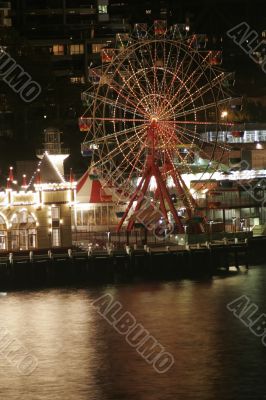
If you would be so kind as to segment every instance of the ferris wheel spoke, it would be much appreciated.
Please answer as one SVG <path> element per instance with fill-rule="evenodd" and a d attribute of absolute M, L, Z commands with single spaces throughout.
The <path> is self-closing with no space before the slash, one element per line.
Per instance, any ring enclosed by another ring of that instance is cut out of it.
<path fill-rule="evenodd" d="M 108 137 L 106 138 L 107 137 L 103 138 L 103 144 L 104 148 L 97 153 L 100 153 L 101 155 L 105 153 L 106 151 L 107 155 L 103 157 L 115 157 L 121 153 L 121 148 L 125 147 L 125 148 L 129 147 L 129 148 L 136 143 L 135 137 L 130 137 L 126 139 L 125 139 L 120 143 L 120 147 L 116 146 L 115 148 L 111 150 L 110 147 L 110 143 L 108 146 L 108 142 L 109 138 Z M 100 144 L 100 141 L 96 140 L 94 140 L 90 143 L 93 144 Z M 111 161 L 107 159 L 104 161 L 103 159 L 102 162 L 104 164 Z"/>
<path fill-rule="evenodd" d="M 131 154 L 128 154 L 121 162 L 121 163 L 110 175 L 111 179 L 113 179 L 114 175 L 115 175 L 117 179 L 122 177 L 124 173 L 124 163 L 126 168 L 127 166 L 128 168 L 128 156 Z M 134 161 L 131 171 L 131 175 L 134 169 L 135 165 L 139 158 L 143 149 L 143 144 L 141 147 L 133 157 L 133 161 Z M 130 152 L 134 153 L 135 148 L 140 144 L 136 141 L 135 142 L 133 145 L 133 147 L 130 147 Z M 130 161 L 130 165 L 132 165 L 132 161 Z"/>
<path fill-rule="evenodd" d="M 187 77 L 186 82 L 186 84 L 191 84 L 191 86 L 189 85 L 187 86 L 189 91 L 193 90 L 192 89 L 205 74 L 206 76 L 206 71 L 211 72 L 210 66 L 208 62 L 209 57 L 209 53 L 204 56 L 200 55 L 202 56 L 197 57 L 195 62 L 197 66 L 193 68 L 192 72 L 190 72 L 191 66 L 193 64 L 189 64 L 189 66 L 184 72 L 184 76 Z M 191 57 L 192 59 L 193 61 L 193 57 Z"/>
<path fill-rule="evenodd" d="M 117 99 L 123 103 L 124 100 L 124 107 L 128 108 L 129 109 L 134 110 L 134 113 L 136 113 L 141 116 L 145 116 L 145 109 L 141 103 L 139 101 L 139 97 L 140 97 L 138 93 L 128 91 L 126 86 L 125 83 L 122 87 L 117 85 Z"/>
<path fill-rule="evenodd" d="M 172 99 L 175 89 L 175 85 L 173 85 L 174 79 L 174 75 L 176 71 L 179 60 L 180 51 L 180 47 L 176 48 L 177 52 L 173 58 L 172 50 L 174 42 L 170 41 L 170 47 L 166 48 L 166 42 L 164 39 L 163 44 L 163 50 L 162 48 L 163 56 L 163 67 L 157 67 L 157 70 L 161 71 L 162 76 L 161 80 L 161 84 L 157 81 L 158 91 L 166 98 L 168 97 Z M 159 113 L 163 114 L 165 106 L 161 105 Z M 171 57 L 175 61 L 171 64 Z M 172 76 L 172 82 L 169 81 Z M 166 50 L 167 52 L 167 57 L 166 54 Z M 178 67 L 181 68 L 181 65 Z M 161 61 L 159 58 L 159 62 Z M 182 60 L 181 62 L 180 64 L 182 64 Z"/>
<path fill-rule="evenodd" d="M 181 69 L 182 73 L 181 77 L 185 76 L 187 78 L 183 79 L 179 78 L 179 80 L 180 86 L 176 93 L 174 95 L 172 99 L 173 102 L 179 98 L 184 88 L 185 94 L 182 98 L 183 99 L 184 98 L 191 97 L 190 93 L 192 89 L 197 83 L 203 75 L 204 75 L 205 71 L 201 64 L 197 63 L 196 67 L 190 75 L 188 72 L 191 67 L 194 60 L 192 56 L 190 56 L 190 60 L 187 67 L 184 72 L 182 68 L 183 68 L 183 62 L 181 62 L 180 67 L 173 77 L 172 82 L 171 86 L 170 84 L 170 89 L 175 80 L 178 79 L 178 77 Z M 192 86 L 188 86 L 188 82 L 192 82 Z M 179 99 L 175 108 L 180 104 L 180 103 Z M 205 60 L 207 56 L 203 59 L 203 61 Z M 185 56 L 184 59 L 185 61 Z"/>
<path fill-rule="evenodd" d="M 111 180 L 113 180 L 115 175 L 117 181 L 120 177 L 121 178 L 125 172 L 125 168 L 128 168 L 129 164 L 131 166 L 131 170 L 129 176 L 124 183 L 129 184 L 129 180 L 132 176 L 136 169 L 137 164 L 143 152 L 145 145 L 145 141 L 143 140 L 142 144 L 139 149 L 135 152 L 135 148 L 139 146 L 139 144 L 136 140 L 131 147 L 130 145 L 126 155 L 123 150 L 124 157 L 118 166 L 117 164 L 116 167 L 113 172 L 112 171 L 109 175 Z M 144 140 L 144 136 L 143 134 L 143 138 Z"/>
<path fill-rule="evenodd" d="M 203 125 L 210 125 L 217 126 L 217 122 L 211 121 L 207 121 L 183 120 L 177 120 L 174 122 L 178 125 L 179 124 L 186 125 L 184 124 Z M 224 121 L 223 123 L 222 121 L 218 123 L 220 124 L 218 125 L 222 125 L 231 126 L 232 124 L 233 123 Z"/>
<path fill-rule="evenodd" d="M 129 98 L 128 94 L 122 92 L 123 87 L 122 89 L 118 84 L 116 86 L 114 82 L 110 87 L 112 89 L 116 92 L 116 94 L 129 103 L 130 105 L 141 113 L 144 111 L 140 109 L 138 104 L 131 98 Z M 135 98 L 134 99 L 135 101 Z"/>
<path fill-rule="evenodd" d="M 177 125 L 176 130 L 178 130 L 177 136 L 181 134 L 183 136 L 179 139 L 181 143 L 186 144 L 195 144 L 193 143 L 198 142 L 202 143 L 202 145 L 206 144 L 206 142 L 203 138 L 202 140 L 201 134 L 195 131 L 191 130 L 187 127 L 178 126 Z M 181 140 L 182 138 L 182 142 Z"/>
<path fill-rule="evenodd" d="M 179 129 L 183 131 L 183 135 L 184 137 L 189 139 L 189 140 L 193 139 L 193 141 L 199 142 L 203 145 L 201 146 L 205 146 L 208 142 L 201 137 L 200 134 L 195 134 L 195 132 L 186 127 L 186 128 L 181 127 L 183 126 L 179 126 Z M 222 146 L 217 143 L 216 142 L 216 147 L 218 147 L 224 149 L 224 146 Z"/>
<path fill-rule="evenodd" d="M 180 46 L 176 49 L 177 53 L 174 58 L 173 56 L 172 56 L 175 60 L 174 64 L 170 64 L 172 63 L 170 62 L 172 53 L 171 50 L 173 47 L 173 41 L 170 41 L 170 47 L 167 52 L 167 59 L 165 64 L 164 65 L 164 69 L 168 71 L 171 76 L 173 75 L 173 72 L 177 70 L 177 66 L 179 62 L 179 59 L 181 48 Z M 167 94 L 169 89 L 171 89 L 171 82 L 168 86 L 164 80 L 163 92 Z M 165 45 L 164 47 L 164 54 L 165 52 Z M 164 40 L 164 46 L 166 42 Z M 166 75 L 165 73 L 164 78 Z"/>
<path fill-rule="evenodd" d="M 132 68 L 131 62 L 129 59 L 129 64 L 131 68 L 131 72 L 130 79 L 126 79 L 120 71 L 119 68 L 117 71 L 125 86 L 126 87 L 127 87 L 134 98 L 138 99 L 138 97 L 141 93 L 142 96 L 145 96 L 145 94 L 144 90 L 140 84 L 140 83 L 136 76 L 136 70 L 135 72 Z M 135 85 L 137 85 L 139 92 L 139 94 L 133 89 Z M 134 85 L 133 83 L 133 88 L 130 84 L 130 81 L 133 79 Z M 122 66 L 122 67 L 125 72 L 129 72 L 128 71 L 127 69 L 123 67 L 123 63 Z"/>
<path fill-rule="evenodd" d="M 170 162 L 171 166 L 172 164 L 172 169 L 174 173 L 175 175 L 176 173 L 176 168 L 177 160 L 175 160 L 173 153 L 173 152 L 168 149 L 166 149 L 167 157 Z M 179 154 L 180 162 L 180 164 L 184 166 L 189 173 L 192 173 L 192 170 L 190 166 L 183 157 Z"/>
<path fill-rule="evenodd" d="M 122 142 L 117 140 L 117 145 L 121 152 L 124 152 L 126 147 L 125 146 L 129 147 L 128 148 L 127 150 L 127 154 L 132 150 L 134 150 L 136 146 L 140 144 L 141 140 L 143 137 L 143 135 L 146 135 L 146 129 L 140 129 L 138 133 L 137 134 L 137 139 L 139 140 L 136 140 L 136 137 L 132 138 L 129 139 L 131 140 L 123 141 Z"/>
<path fill-rule="evenodd" d="M 199 88 L 191 95 L 194 103 L 198 98 L 200 98 L 201 97 L 210 91 L 213 91 L 214 88 L 221 83 L 221 82 L 224 78 L 224 74 L 222 73 L 218 75 L 213 79 L 213 80 L 206 83 L 206 84 Z M 185 95 L 178 104 L 176 104 L 175 108 L 179 107 L 182 105 L 183 108 L 189 105 L 191 103 L 186 101 L 187 99 Z M 196 97 L 194 97 L 192 96 L 196 95 Z"/>
<path fill-rule="evenodd" d="M 155 109 L 159 106 L 159 99 L 153 94 L 160 94 L 159 85 L 157 74 L 158 68 L 157 70 L 156 62 L 159 62 L 159 60 L 156 60 L 157 56 L 157 41 L 153 41 L 151 46 L 145 45 L 144 49 L 145 53 L 149 57 L 144 57 L 144 59 L 140 61 L 139 57 L 136 58 L 142 72 L 146 89 L 146 92 L 148 92 L 148 95 L 153 95 L 150 101 L 150 105 L 148 102 L 148 108 L 150 109 L 150 113 L 154 113 Z M 155 55 L 153 57 L 153 49 Z M 147 75 L 149 71 L 150 76 Z M 149 65 L 149 68 L 146 66 Z"/>
<path fill-rule="evenodd" d="M 144 97 L 148 89 L 149 92 L 152 92 L 152 87 L 149 80 L 147 75 L 145 63 L 144 65 L 143 60 L 141 62 L 140 60 L 137 53 L 136 54 L 136 60 L 139 65 L 139 68 L 133 67 L 131 60 L 129 60 L 129 62 L 131 73 L 136 82 L 137 86 L 140 85 L 140 90 L 143 96 L 144 94 Z M 140 83 L 139 76 L 143 75 L 145 82 L 145 89 Z"/>
<path fill-rule="evenodd" d="M 140 160 L 141 156 L 143 156 L 144 152 L 144 148 L 145 146 L 143 142 L 141 146 L 138 150 L 136 150 L 132 148 L 130 149 L 129 153 L 125 154 L 124 160 L 121 162 L 120 166 L 121 170 L 125 171 L 125 168 L 128 169 L 130 165 L 130 171 L 128 174 L 127 180 L 131 179 L 133 174 L 136 173 L 138 163 Z"/>
<path fill-rule="evenodd" d="M 99 160 L 95 161 L 95 167 L 97 167 L 97 166 L 103 169 L 111 163 L 115 166 L 115 158 L 121 154 L 121 150 L 118 148 L 110 149 L 110 147 L 106 146 L 106 148 L 102 150 L 97 152 L 99 157 Z"/>
<path fill-rule="evenodd" d="M 168 64 L 170 55 L 171 53 L 169 48 L 166 57 L 166 41 L 163 41 L 163 72 L 164 70 L 162 81 L 161 79 L 160 92 L 165 92 L 166 76 L 167 75 L 166 72 L 168 69 Z"/>
<path fill-rule="evenodd" d="M 142 124 L 137 126 L 136 127 L 132 126 L 129 128 L 122 130 L 116 131 L 113 133 L 106 136 L 99 135 L 101 136 L 94 138 L 91 142 L 91 144 L 98 144 L 115 139 L 121 136 L 124 136 L 130 133 L 135 133 L 136 131 L 137 130 L 142 129 L 146 129 L 147 127 L 147 125 L 146 124 Z"/>
<path fill-rule="evenodd" d="M 178 67 L 179 68 L 174 68 L 175 73 L 173 74 L 172 79 L 168 87 L 168 91 L 167 89 L 166 95 L 170 95 L 170 91 L 173 86 L 176 79 L 178 79 L 178 77 L 182 68 L 183 68 L 185 61 L 185 57 L 183 57 L 183 58 Z M 193 64 L 192 63 L 192 58 L 191 56 L 189 65 Z M 177 93 L 176 92 L 174 99 L 173 97 L 173 101 L 174 101 L 177 95 Z M 177 64 L 179 60 L 176 60 L 176 62 Z"/>
<path fill-rule="evenodd" d="M 192 56 L 190 56 L 190 59 L 188 65 L 186 69 L 186 75 L 184 74 L 184 70 L 183 70 L 186 57 L 183 57 L 183 58 L 178 68 L 176 69 L 171 82 L 167 91 L 167 95 L 170 95 L 170 91 L 176 79 L 178 79 L 180 86 L 179 88 L 172 98 L 172 102 L 175 102 L 183 88 L 185 88 L 185 92 L 188 93 L 187 84 L 194 76 L 198 71 L 201 68 L 197 64 L 197 68 L 190 74 L 187 73 L 191 67 L 194 60 Z M 181 76 L 183 77 L 184 75 L 188 78 L 185 80 L 179 78 L 180 72 L 181 70 L 182 72 Z"/>
<path fill-rule="evenodd" d="M 96 99 L 94 100 L 99 102 L 99 107 L 100 109 L 103 105 L 104 104 L 114 107 L 116 107 L 123 111 L 124 111 L 126 107 L 126 111 L 130 113 L 138 116 L 141 117 L 144 115 L 140 113 L 137 113 L 135 109 L 130 107 L 124 102 L 125 103 L 121 103 L 118 101 L 118 97 L 116 100 L 110 99 L 101 95 L 98 95 Z M 93 95 L 91 95 L 91 96 L 93 100 Z"/>
<path fill-rule="evenodd" d="M 138 152 L 135 156 L 133 160 L 133 163 L 131 171 L 127 179 L 127 183 L 129 184 L 137 168 L 138 163 L 143 152 L 145 144 L 143 142 L 141 146 L 141 147 Z"/>
<path fill-rule="evenodd" d="M 152 92 L 152 88 L 150 84 L 149 80 L 147 76 L 146 69 L 145 65 L 143 65 L 143 60 L 141 63 L 138 57 L 137 52 L 135 52 L 135 58 L 137 62 L 140 66 L 140 68 L 134 68 L 132 64 L 130 57 L 129 59 L 129 63 L 132 76 L 143 97 L 146 98 L 147 91 L 151 93 Z M 144 88 L 141 83 L 140 79 L 141 73 L 144 77 L 146 87 L 146 91 Z M 146 101 L 145 104 L 146 108 L 149 108 L 150 104 Z"/>
<path fill-rule="evenodd" d="M 145 53 L 146 55 L 149 50 L 149 46 L 146 46 L 146 44 L 141 44 L 137 49 L 137 50 L 135 53 L 135 59 L 137 63 L 139 66 L 140 67 L 135 69 L 142 71 L 145 81 L 146 87 L 146 91 L 147 89 L 149 93 L 152 93 L 153 92 L 153 88 L 150 81 L 149 77 L 147 75 L 147 65 L 151 66 L 151 63 L 148 63 L 147 57 L 146 59 L 145 56 L 140 59 L 138 55 L 139 50 L 140 51 Z M 130 62 L 131 68 L 132 71 L 133 69 L 132 64 Z"/>
<path fill-rule="evenodd" d="M 206 62 L 208 58 L 208 55 L 204 56 L 206 57 L 201 57 L 199 60 L 197 56 L 196 62 L 193 57 L 191 57 L 191 61 L 192 61 L 187 68 L 183 72 L 183 76 L 187 77 L 186 78 L 185 83 L 187 87 L 189 92 L 192 90 L 192 89 L 198 82 L 206 73 L 208 70 L 209 65 Z M 192 63 L 194 62 L 196 63 L 196 67 L 193 67 L 192 72 L 189 71 L 191 71 Z"/>
<path fill-rule="evenodd" d="M 175 129 L 179 131 L 181 130 L 183 133 L 183 135 L 186 135 L 193 138 L 193 139 L 202 140 L 204 143 L 204 141 L 201 137 L 201 133 L 195 130 L 188 128 L 188 126 L 184 126 L 176 124 Z"/>
<path fill-rule="evenodd" d="M 204 104 L 201 106 L 196 107 L 189 110 L 186 110 L 175 115 L 176 118 L 181 117 L 195 113 L 200 111 L 204 111 L 210 108 L 215 108 L 220 105 L 224 103 L 224 101 L 222 102 L 217 102 L 215 101 L 211 103 Z M 225 121 L 220 121 L 223 122 Z"/>
<path fill-rule="evenodd" d="M 197 157 L 201 156 L 202 159 L 204 155 L 209 161 L 210 157 L 213 161 L 215 155 L 212 150 L 211 152 L 211 156 L 201 148 L 195 146 L 195 148 L 190 148 L 187 153 L 183 156 L 183 155 L 179 153 L 178 157 L 180 160 L 180 164 L 184 166 L 188 172 L 193 173 L 192 166 L 191 166 L 194 162 Z M 173 157 L 173 153 L 168 149 L 166 150 L 168 155 L 172 160 L 172 164 L 175 165 L 176 161 Z M 210 168 L 211 164 L 211 162 L 206 165 L 205 166 L 205 172 Z M 192 161 L 192 163 L 190 162 L 188 161 Z"/>
<path fill-rule="evenodd" d="M 149 47 L 149 51 L 151 60 L 151 63 L 153 71 L 153 83 L 152 85 L 153 89 L 153 93 L 155 93 L 160 94 L 159 90 L 159 86 L 157 74 L 157 68 L 156 63 L 158 63 L 157 56 L 158 56 L 157 49 L 157 42 L 155 42 L 153 48 L 151 47 Z M 155 108 L 158 108 L 158 102 L 155 96 L 155 103 L 156 101 Z M 153 114 L 154 112 L 156 110 L 153 110 Z"/>
<path fill-rule="evenodd" d="M 148 123 L 151 121 L 149 120 L 142 119 L 130 118 L 126 118 L 120 117 L 122 118 L 108 117 L 94 117 L 94 120 L 98 122 L 118 122 L 116 123 L 123 122 L 130 122 L 134 123 L 135 122 Z"/>

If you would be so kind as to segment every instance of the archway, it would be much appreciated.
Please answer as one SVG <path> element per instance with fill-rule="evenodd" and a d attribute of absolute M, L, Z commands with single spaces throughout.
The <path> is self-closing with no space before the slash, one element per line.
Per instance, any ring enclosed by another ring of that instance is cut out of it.
<path fill-rule="evenodd" d="M 11 246 L 12 250 L 25 250 L 37 248 L 37 221 L 35 217 L 25 209 L 21 209 L 18 213 L 13 214 L 11 221 Z"/>

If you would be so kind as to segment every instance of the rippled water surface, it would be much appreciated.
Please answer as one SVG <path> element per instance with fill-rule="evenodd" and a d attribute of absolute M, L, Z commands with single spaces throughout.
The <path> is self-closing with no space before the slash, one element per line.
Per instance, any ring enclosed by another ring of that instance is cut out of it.
<path fill-rule="evenodd" d="M 266 267 L 253 268 L 246 274 L 242 272 L 235 276 L 204 281 L 183 281 L 167 283 L 141 283 L 129 285 L 115 285 L 90 289 L 68 289 L 48 290 L 37 292 L 13 292 L 0 295 L 0 328 L 5 330 L 38 360 L 38 368 L 28 376 L 22 375 L 6 354 L 1 354 L 1 340 L 0 344 L 0 399 L 15 400 L 125 400 L 190 400 L 266 399 L 266 350 L 259 338 L 251 334 L 249 330 L 227 310 L 226 306 L 228 302 L 244 294 L 259 306 L 261 313 L 266 312 Z M 96 311 L 91 303 L 104 293 L 111 293 L 115 299 L 121 302 L 125 311 L 130 311 L 135 317 L 175 358 L 175 364 L 166 374 L 159 374 L 138 355 L 128 344 Z"/>

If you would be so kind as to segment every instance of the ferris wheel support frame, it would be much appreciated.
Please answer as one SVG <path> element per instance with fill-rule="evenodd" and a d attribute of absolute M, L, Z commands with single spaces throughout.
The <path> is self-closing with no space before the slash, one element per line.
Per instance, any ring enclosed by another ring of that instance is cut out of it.
<path fill-rule="evenodd" d="M 180 233 L 184 233 L 184 227 L 171 198 L 167 188 L 165 180 L 157 164 L 155 149 L 157 122 L 152 120 L 150 127 L 147 130 L 147 135 L 148 153 L 146 157 L 144 172 L 140 182 L 130 199 L 129 203 L 125 212 L 119 223 L 117 229 L 118 233 L 121 229 L 129 213 L 133 206 L 134 201 L 137 199 L 137 203 L 127 225 L 126 231 L 129 232 L 133 230 L 135 219 L 134 221 L 134 216 L 140 209 L 149 186 L 151 178 L 154 177 L 157 185 L 160 203 L 160 208 L 167 224 L 169 223 L 167 214 L 166 205 L 167 203 Z M 185 197 L 185 192 L 179 182 L 178 185 L 178 191 Z M 173 173 L 173 179 L 176 181 L 175 177 Z M 168 164 L 168 171 L 169 169 L 169 162 Z"/>

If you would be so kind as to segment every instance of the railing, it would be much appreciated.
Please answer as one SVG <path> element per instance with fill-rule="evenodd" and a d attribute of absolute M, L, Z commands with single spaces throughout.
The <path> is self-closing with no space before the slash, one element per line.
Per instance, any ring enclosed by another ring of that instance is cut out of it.
<path fill-rule="evenodd" d="M 164 243 L 165 239 L 164 237 L 158 237 L 152 232 L 145 234 L 145 231 L 134 231 L 128 233 L 124 231 L 117 233 L 116 231 L 108 232 L 103 232 L 81 231 L 72 230 L 72 240 L 73 244 L 78 244 L 85 248 L 86 248 L 91 244 L 96 245 L 100 248 L 104 248 L 107 243 L 115 243 L 118 247 L 123 246 L 128 243 L 132 245 L 143 245 L 144 243 L 153 244 L 157 244 Z"/>
<path fill-rule="evenodd" d="M 254 131 L 252 128 L 248 128 L 251 130 L 247 130 L 241 129 L 241 125 L 238 130 L 237 127 L 234 127 L 234 131 L 235 130 L 243 131 L 244 133 L 243 137 L 236 137 L 232 135 L 230 131 L 218 132 L 218 135 L 216 131 L 210 132 L 212 131 L 202 134 L 202 138 L 208 142 L 219 141 L 219 142 L 236 143 L 244 143 L 265 142 L 266 140 L 266 129 L 265 125 L 259 128 L 259 130 L 254 127 Z"/>

